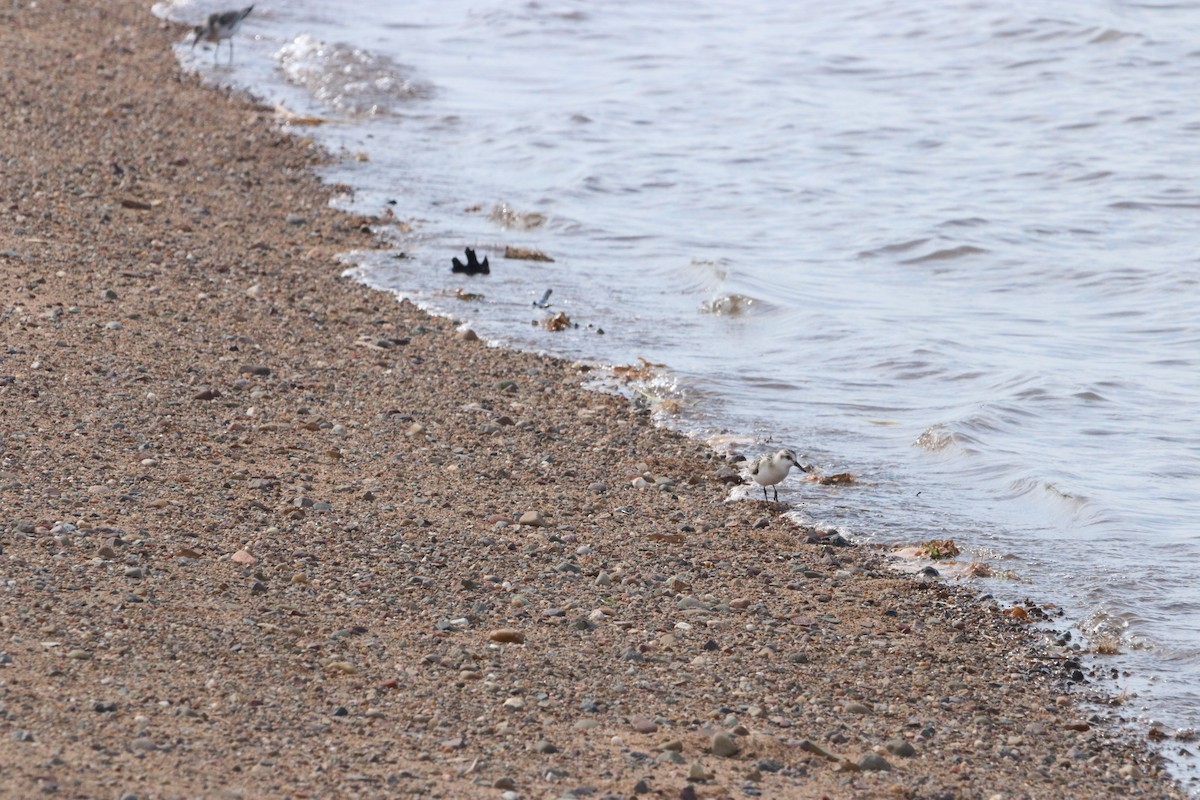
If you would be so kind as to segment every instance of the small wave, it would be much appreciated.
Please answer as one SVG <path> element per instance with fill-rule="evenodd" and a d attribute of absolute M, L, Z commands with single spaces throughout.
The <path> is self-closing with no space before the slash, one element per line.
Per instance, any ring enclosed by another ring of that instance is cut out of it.
<path fill-rule="evenodd" d="M 921 238 L 882 246 L 874 249 L 861 251 L 858 253 L 858 257 L 862 258 L 879 256 L 902 252 L 919 247 L 930 241 L 928 238 Z"/>
<path fill-rule="evenodd" d="M 937 427 L 930 427 L 920 434 L 914 442 L 914 446 L 919 447 L 927 451 L 934 452 L 943 450 L 951 446 L 954 442 L 954 438 L 953 434 L 943 428 Z"/>
<path fill-rule="evenodd" d="M 488 218 L 492 221 L 506 228 L 528 230 L 540 227 L 545 224 L 547 217 L 543 214 L 536 212 L 520 212 L 505 203 L 497 203 L 489 213 Z"/>
<path fill-rule="evenodd" d="M 433 92 L 428 85 L 408 79 L 400 67 L 385 56 L 341 44 L 328 44 L 308 35 L 301 35 L 274 54 L 279 69 L 288 81 L 307 90 L 318 101 L 351 115 L 374 115 L 391 113 L 396 103 L 429 97 Z"/>
<path fill-rule="evenodd" d="M 728 316 L 738 316 L 762 310 L 768 306 L 764 302 L 755 298 L 739 294 L 729 294 L 720 296 L 701 303 L 700 308 L 701 313 Z"/>
<path fill-rule="evenodd" d="M 1100 44 L 1117 41 L 1128 38 L 1143 38 L 1139 35 L 1114 29 L 1104 29 L 1088 40 L 1088 44 Z"/>
<path fill-rule="evenodd" d="M 918 264 L 949 260 L 972 255 L 987 253 L 986 249 L 969 245 L 964 245 L 956 247 L 938 250 L 923 256 L 904 260 L 900 263 L 909 264 Z"/>
<path fill-rule="evenodd" d="M 983 226 L 989 224 L 989 220 L 981 217 L 966 217 L 960 218 L 950 219 L 938 224 L 938 227 L 974 227 Z"/>

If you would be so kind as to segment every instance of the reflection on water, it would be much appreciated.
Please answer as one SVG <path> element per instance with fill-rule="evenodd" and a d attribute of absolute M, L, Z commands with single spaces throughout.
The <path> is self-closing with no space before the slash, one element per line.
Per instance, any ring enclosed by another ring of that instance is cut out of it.
<path fill-rule="evenodd" d="M 817 4 L 672 2 L 473 4 L 364 0 L 347 16 L 330 0 L 299 0 L 256 10 L 237 75 L 263 94 L 314 113 L 387 106 L 387 114 L 315 131 L 333 147 L 370 156 L 332 168 L 330 177 L 355 187 L 355 207 L 371 214 L 392 211 L 405 225 L 392 233 L 407 257 L 362 256 L 362 277 L 472 321 L 482 335 L 573 356 L 633 364 L 639 355 L 668 364 L 684 426 L 791 444 L 810 453 L 823 473 L 853 472 L 861 478 L 852 488 L 785 483 L 782 493 L 812 519 L 882 541 L 953 537 L 977 559 L 1002 560 L 1094 636 L 1112 640 L 1136 673 L 1145 715 L 1184 729 L 1200 720 L 1200 635 L 1192 624 L 1200 559 L 1200 432 L 1194 412 L 1200 388 L 1200 277 L 1194 240 L 1200 201 L 1200 161 L 1193 156 L 1200 111 L 1188 93 L 1200 56 L 1187 33 L 1200 25 L 1198 8 L 1074 0 L 1047 8 L 1030 1 L 917 4 L 872 0 Z M 451 275 L 448 260 L 468 245 L 492 260 L 486 279 Z M 286 65 L 325 42 L 349 57 L 316 60 L 315 89 Z M 560 310 L 581 327 L 553 332 L 529 323 Z M 511 247 L 540 251 L 553 263 L 503 257 Z M 551 289 L 553 309 L 533 307 Z"/>

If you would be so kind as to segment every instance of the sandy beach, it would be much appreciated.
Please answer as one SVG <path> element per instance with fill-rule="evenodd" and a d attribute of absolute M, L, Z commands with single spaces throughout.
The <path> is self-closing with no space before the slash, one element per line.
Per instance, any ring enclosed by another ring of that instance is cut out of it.
<path fill-rule="evenodd" d="M 726 502 L 725 457 L 666 429 L 621 397 L 585 391 L 586 369 L 551 358 L 490 348 L 450 323 L 341 277 L 337 253 L 373 245 L 372 221 L 335 212 L 313 169 L 328 157 L 304 137 L 284 135 L 272 110 L 181 73 L 169 47 L 187 32 L 158 22 L 140 2 L 39 0 L 0 6 L 4 109 L 0 177 L 5 208 L 0 251 L 0 796 L 104 798 L 339 797 L 548 798 L 978 798 L 1185 797 L 1136 727 L 1118 724 L 1124 707 L 1085 703 L 1118 694 L 1109 661 L 1043 645 L 1044 632 L 969 586 L 898 574 L 880 550 L 813 542 L 763 501 Z"/>

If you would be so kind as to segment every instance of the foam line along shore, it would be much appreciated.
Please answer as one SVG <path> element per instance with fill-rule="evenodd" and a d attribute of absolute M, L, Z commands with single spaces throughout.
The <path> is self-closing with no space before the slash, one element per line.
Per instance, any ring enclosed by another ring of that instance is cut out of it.
<path fill-rule="evenodd" d="M 370 220 L 337 213 L 313 171 L 327 156 L 303 139 L 282 134 L 271 110 L 181 74 L 169 48 L 188 31 L 158 24 L 139 2 L 88 4 L 47 1 L 0 9 L 5 105 L 0 331 L 0 509 L 0 692 L 4 797 L 58 792 L 84 796 L 385 796 L 407 793 L 433 797 L 664 796 L 1128 796 L 1183 797 L 1158 758 L 1119 721 L 1120 708 L 1084 704 L 1117 693 L 1102 670 L 1053 648 L 1001 605 L 953 586 L 895 574 L 876 549 L 806 544 L 773 503 L 726 503 L 717 453 L 662 428 L 622 398 L 583 390 L 587 374 L 563 360 L 487 347 L 451 324 L 341 277 L 337 253 L 371 245 Z"/>

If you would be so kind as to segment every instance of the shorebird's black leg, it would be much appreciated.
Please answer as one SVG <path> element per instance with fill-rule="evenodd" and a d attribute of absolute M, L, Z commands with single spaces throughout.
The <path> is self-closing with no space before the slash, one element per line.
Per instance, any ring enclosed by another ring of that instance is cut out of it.
<path fill-rule="evenodd" d="M 774 487 L 773 485 L 774 497 L 774 501 L 778 503 L 778 496 L 777 485 L 775 485 Z"/>

